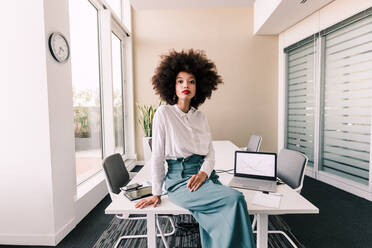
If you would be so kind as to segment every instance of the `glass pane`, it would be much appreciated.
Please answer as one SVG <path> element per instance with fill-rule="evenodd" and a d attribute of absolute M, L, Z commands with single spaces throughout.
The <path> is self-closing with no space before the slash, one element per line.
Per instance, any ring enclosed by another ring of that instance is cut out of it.
<path fill-rule="evenodd" d="M 99 59 L 98 28 L 98 13 L 95 7 L 86 0 L 70 0 L 70 22 L 71 44 L 71 54 L 73 97 L 74 123 L 75 139 L 76 168 L 77 182 L 78 185 L 100 170 L 102 161 L 102 138 L 101 117 Z"/>
<path fill-rule="evenodd" d="M 106 0 L 106 1 L 113 10 L 115 14 L 116 14 L 119 19 L 121 19 L 121 0 Z"/>
<path fill-rule="evenodd" d="M 287 123 L 286 148 L 299 151 L 305 154 L 309 158 L 308 166 L 313 168 L 314 160 L 313 152 L 314 148 L 314 109 L 315 103 L 314 98 L 314 58 L 315 54 L 313 41 L 300 47 L 288 52 L 287 71 Z"/>
<path fill-rule="evenodd" d="M 367 185 L 369 180 L 370 137 L 371 127 L 372 95 L 372 32 L 372 16 L 368 17 L 337 30 L 329 34 L 324 37 L 325 50 L 324 67 L 324 101 L 323 105 L 322 146 L 320 169 L 333 174 Z"/>
<path fill-rule="evenodd" d="M 121 41 L 113 32 L 111 36 L 112 40 L 112 63 L 113 69 L 112 67 L 113 77 L 113 105 L 114 121 L 115 143 L 115 152 L 119 153 L 124 154 L 124 132 L 123 109 L 123 92 L 122 67 L 123 69 L 122 60 L 122 56 Z"/>

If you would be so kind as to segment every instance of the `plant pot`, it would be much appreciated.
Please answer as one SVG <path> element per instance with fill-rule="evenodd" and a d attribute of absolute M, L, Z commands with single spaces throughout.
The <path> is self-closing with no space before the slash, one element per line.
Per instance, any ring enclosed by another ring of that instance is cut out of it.
<path fill-rule="evenodd" d="M 144 160 L 145 162 L 149 161 L 151 159 L 152 147 L 152 137 L 143 137 L 143 144 Z"/>

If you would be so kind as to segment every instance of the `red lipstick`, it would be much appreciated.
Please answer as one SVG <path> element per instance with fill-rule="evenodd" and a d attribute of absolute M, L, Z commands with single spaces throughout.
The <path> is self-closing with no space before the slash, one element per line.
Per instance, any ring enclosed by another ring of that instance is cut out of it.
<path fill-rule="evenodd" d="M 183 90 L 182 93 L 185 94 L 190 94 L 190 91 L 188 90 Z"/>

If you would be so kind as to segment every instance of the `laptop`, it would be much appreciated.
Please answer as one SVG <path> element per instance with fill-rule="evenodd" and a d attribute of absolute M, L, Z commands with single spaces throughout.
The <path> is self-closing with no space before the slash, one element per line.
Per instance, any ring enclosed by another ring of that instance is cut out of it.
<path fill-rule="evenodd" d="M 275 192 L 277 187 L 277 178 L 276 174 L 277 164 L 277 158 L 276 153 L 255 152 L 243 151 L 235 151 L 234 172 L 234 176 L 228 185 L 232 187 L 248 189 L 260 191 Z"/>

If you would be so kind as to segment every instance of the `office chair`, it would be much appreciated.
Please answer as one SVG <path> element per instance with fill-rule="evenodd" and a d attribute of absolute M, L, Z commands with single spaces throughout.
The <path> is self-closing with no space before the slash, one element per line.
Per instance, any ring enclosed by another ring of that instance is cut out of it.
<path fill-rule="evenodd" d="M 257 135 L 251 135 L 247 146 L 246 149 L 246 151 L 258 152 L 259 151 L 262 140 L 262 137 Z"/>
<path fill-rule="evenodd" d="M 307 156 L 297 151 L 286 149 L 282 149 L 279 154 L 277 158 L 277 176 L 285 183 L 293 189 L 298 193 L 300 193 L 303 186 L 305 171 L 306 165 L 307 167 L 308 160 Z M 282 234 L 289 242 L 293 247 L 298 248 L 293 241 L 284 231 L 274 230 L 269 230 L 268 233 L 271 234 Z M 252 230 L 254 230 L 257 221 L 255 215 L 252 224 Z M 252 231 L 255 233 L 258 231 Z"/>
<path fill-rule="evenodd" d="M 282 149 L 278 156 L 277 172 L 277 176 L 284 182 L 292 188 L 299 194 L 302 190 L 306 166 L 308 162 L 308 159 L 306 155 L 300 152 L 293 150 L 286 149 Z"/>
<path fill-rule="evenodd" d="M 117 153 L 105 158 L 103 162 L 103 166 L 106 178 L 107 185 L 110 196 L 113 201 L 121 192 L 120 188 L 128 184 L 130 180 L 129 175 L 121 155 Z M 157 236 L 162 238 L 165 247 L 168 248 L 168 244 L 165 239 L 165 237 L 175 234 L 175 226 L 173 220 L 168 216 L 156 216 L 156 222 L 157 228 L 160 232 Z M 159 222 L 158 218 L 165 218 L 169 220 L 172 227 L 172 232 L 163 234 Z M 147 235 L 126 235 L 120 237 L 115 244 L 115 248 L 119 245 L 120 241 L 124 239 L 141 238 L 147 238 Z M 146 219 L 146 217 L 130 217 L 127 215 L 121 214 L 123 215 L 116 215 L 117 219 L 137 220 L 142 219 Z"/>

